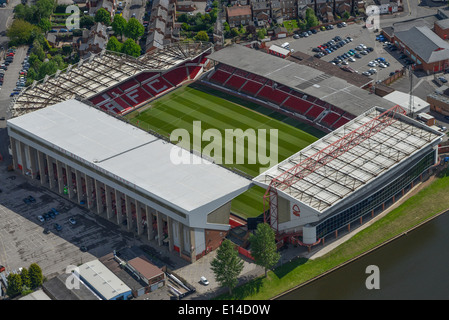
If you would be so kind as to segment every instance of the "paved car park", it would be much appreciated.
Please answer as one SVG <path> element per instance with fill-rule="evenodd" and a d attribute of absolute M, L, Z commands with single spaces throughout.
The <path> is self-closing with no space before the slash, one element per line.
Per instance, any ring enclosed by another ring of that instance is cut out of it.
<path fill-rule="evenodd" d="M 389 77 L 390 73 L 403 68 L 405 64 L 403 60 L 398 60 L 399 55 L 397 51 L 390 51 L 384 43 L 376 41 L 376 36 L 380 34 L 364 28 L 364 23 L 347 23 L 346 27 L 335 27 L 331 30 L 320 31 L 307 37 L 301 37 L 297 39 L 291 37 L 275 40 L 267 43 L 268 46 L 272 44 L 281 45 L 286 42 L 289 42 L 289 47 L 295 51 L 300 51 L 308 54 L 312 56 L 316 54 L 313 50 L 317 47 L 335 39 L 335 37 L 339 37 L 343 40 L 349 38 L 352 40 L 334 51 L 320 58 L 325 61 L 330 62 L 339 56 L 351 50 L 353 50 L 360 54 L 361 50 L 356 50 L 356 47 L 363 45 L 367 48 L 372 48 L 372 51 L 364 55 L 361 54 L 359 59 L 354 57 L 354 61 L 350 61 L 346 57 L 347 66 L 361 74 L 372 68 L 378 69 L 376 73 L 369 76 L 376 81 Z M 377 58 L 384 58 L 390 65 L 384 68 L 370 66 L 367 64 Z"/>
<path fill-rule="evenodd" d="M 0 264 L 5 266 L 9 271 L 17 270 L 21 267 L 27 267 L 34 262 L 41 266 L 44 276 L 49 277 L 64 272 L 69 265 L 78 265 L 111 252 L 115 249 L 120 248 L 133 241 L 133 237 L 124 235 L 116 225 L 93 215 L 83 208 L 75 205 L 69 201 L 38 185 L 38 181 L 31 181 L 19 175 L 1 169 L 0 176 L 1 185 L 0 202 L 0 218 L 2 222 L 0 226 Z M 40 221 L 38 217 L 54 211 L 52 209 L 58 212 L 45 221 Z M 74 219 L 75 224 L 69 222 L 70 217 Z M 82 250 L 82 246 L 86 247 L 87 251 Z M 61 227 L 56 229 L 56 224 Z"/>

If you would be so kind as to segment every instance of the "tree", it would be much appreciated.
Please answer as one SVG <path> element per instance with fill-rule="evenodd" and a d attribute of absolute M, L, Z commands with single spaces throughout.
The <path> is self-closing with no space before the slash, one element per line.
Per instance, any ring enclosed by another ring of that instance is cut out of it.
<path fill-rule="evenodd" d="M 95 24 L 95 20 L 94 17 L 87 15 L 83 15 L 80 19 L 80 27 L 83 28 L 89 28 Z"/>
<path fill-rule="evenodd" d="M 127 23 L 126 19 L 124 18 L 120 15 L 115 15 L 113 21 L 111 25 L 115 35 L 119 35 L 122 37 L 125 31 Z"/>
<path fill-rule="evenodd" d="M 253 25 L 249 25 L 246 27 L 246 31 L 248 35 L 251 34 L 256 34 L 256 30 L 257 30 L 255 26 Z"/>
<path fill-rule="evenodd" d="M 36 7 L 31 7 L 27 5 L 22 4 L 18 4 L 14 9 L 14 15 L 15 19 L 21 19 L 31 23 L 37 22 L 35 20 L 35 15 Z"/>
<path fill-rule="evenodd" d="M 346 20 L 350 18 L 350 13 L 347 11 L 346 10 L 343 14 L 343 18 Z"/>
<path fill-rule="evenodd" d="M 46 32 L 50 30 L 52 26 L 50 20 L 47 18 L 42 18 L 38 24 L 38 26 L 43 30 L 41 31 Z"/>
<path fill-rule="evenodd" d="M 98 9 L 95 15 L 95 19 L 94 17 L 95 22 L 102 23 L 108 26 L 111 24 L 111 16 L 109 12 L 104 8 L 99 8 L 101 9 Z"/>
<path fill-rule="evenodd" d="M 36 263 L 32 263 L 28 269 L 31 284 L 31 288 L 34 289 L 42 285 L 43 279 L 42 271 L 40 267 Z"/>
<path fill-rule="evenodd" d="M 129 56 L 138 57 L 141 55 L 141 48 L 135 41 L 131 39 L 127 39 L 123 44 L 122 51 L 122 53 L 129 55 Z"/>
<path fill-rule="evenodd" d="M 37 39 L 33 41 L 33 47 L 31 51 L 31 55 L 32 54 L 36 55 L 39 60 L 42 61 L 45 59 L 45 52 L 39 41 Z"/>
<path fill-rule="evenodd" d="M 13 45 L 30 44 L 33 40 L 37 33 L 41 32 L 39 28 L 24 20 L 20 19 L 15 19 L 7 31 L 7 35 Z"/>
<path fill-rule="evenodd" d="M 38 22 L 39 22 L 44 18 L 49 19 L 54 10 L 56 6 L 56 0 L 38 0 L 35 5 L 36 9 L 35 15 L 37 23 Z"/>
<path fill-rule="evenodd" d="M 195 35 L 196 40 L 201 41 L 209 41 L 209 37 L 207 33 L 204 31 L 199 31 L 196 35 L 196 37 Z"/>
<path fill-rule="evenodd" d="M 123 44 L 119 42 L 117 38 L 115 36 L 111 36 L 108 41 L 106 49 L 111 51 L 118 52 L 122 52 L 122 50 Z"/>
<path fill-rule="evenodd" d="M 239 31 L 238 29 L 234 27 L 234 28 L 231 29 L 231 36 L 234 37 L 238 36 L 239 35 Z"/>
<path fill-rule="evenodd" d="M 214 273 L 216 281 L 220 283 L 221 286 L 226 286 L 229 290 L 229 294 L 232 294 L 232 290 L 238 283 L 238 277 L 243 269 L 244 265 L 242 259 L 238 256 L 238 252 L 236 251 L 233 243 L 229 240 L 225 239 L 217 250 L 216 257 L 212 260 L 211 264 L 211 268 Z"/>
<path fill-rule="evenodd" d="M 38 79 L 42 79 L 45 78 L 46 75 L 51 75 L 55 74 L 58 69 L 58 66 L 56 62 L 52 60 L 50 60 L 42 63 L 39 69 L 38 75 Z"/>
<path fill-rule="evenodd" d="M 11 298 L 21 294 L 22 290 L 22 280 L 20 274 L 10 273 L 7 278 L 8 283 L 7 292 L 6 290 L 7 295 Z"/>
<path fill-rule="evenodd" d="M 270 226 L 266 223 L 259 223 L 256 230 L 254 234 L 251 234 L 249 239 L 250 243 L 251 253 L 254 259 L 256 264 L 261 266 L 265 268 L 265 278 L 267 275 L 267 271 L 277 263 L 280 258 L 280 255 L 277 251 L 275 240 L 275 233 Z"/>
<path fill-rule="evenodd" d="M 306 11 L 306 19 L 307 27 L 309 28 L 314 27 L 319 25 L 319 21 L 314 12 L 313 9 L 309 8 Z"/>
<path fill-rule="evenodd" d="M 124 33 L 126 37 L 133 39 L 135 41 L 143 35 L 145 31 L 145 27 L 135 18 L 130 18 L 126 26 L 125 31 Z"/>
<path fill-rule="evenodd" d="M 27 268 L 23 268 L 20 274 L 21 279 L 22 283 L 22 287 L 31 288 L 31 282 Z"/>
<path fill-rule="evenodd" d="M 267 34 L 267 30 L 264 28 L 262 28 L 257 31 L 257 35 L 258 39 L 264 39 Z"/>

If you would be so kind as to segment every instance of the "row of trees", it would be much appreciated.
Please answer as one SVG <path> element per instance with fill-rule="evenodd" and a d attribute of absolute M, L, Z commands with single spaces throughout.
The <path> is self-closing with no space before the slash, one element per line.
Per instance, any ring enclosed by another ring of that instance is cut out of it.
<path fill-rule="evenodd" d="M 135 18 L 130 18 L 128 21 L 120 15 L 115 15 L 113 21 L 109 22 L 114 32 L 114 36 L 110 37 L 106 49 L 112 51 L 123 53 L 132 56 L 136 57 L 140 56 L 141 52 L 141 48 L 137 41 L 140 37 L 144 34 L 145 30 L 144 26 Z M 103 14 L 100 14 L 98 20 L 104 23 Z M 123 35 L 127 38 L 123 43 L 117 39 L 118 35 L 123 42 Z M 101 8 L 96 13 L 100 12 Z M 95 18 L 97 21 L 97 14 Z"/>
<path fill-rule="evenodd" d="M 195 15 L 191 15 L 184 13 L 177 17 L 177 22 L 181 23 L 181 33 L 184 37 L 202 41 L 209 41 L 209 34 L 212 34 L 214 31 L 214 26 L 218 16 L 218 2 L 214 1 L 212 5 L 212 10 L 209 12 L 203 14 L 199 12 Z"/>
<path fill-rule="evenodd" d="M 30 293 L 34 290 L 42 285 L 43 281 L 43 276 L 42 271 L 39 265 L 35 263 L 32 263 L 27 270 L 27 268 L 23 268 L 20 274 L 10 273 L 7 278 L 8 284 L 7 290 L 7 294 L 11 299 L 19 295 L 25 295 Z"/>
<path fill-rule="evenodd" d="M 216 281 L 222 286 L 228 288 L 230 296 L 232 295 L 232 291 L 238 283 L 238 277 L 242 271 L 244 264 L 242 260 L 239 256 L 234 244 L 230 240 L 225 239 L 217 250 L 217 255 L 211 263 L 211 268 L 214 274 Z M 265 278 L 267 275 L 267 271 L 277 264 L 280 258 L 280 255 L 277 251 L 275 240 L 275 234 L 271 227 L 267 223 L 262 223 L 257 226 L 255 233 L 250 235 L 249 241 L 251 254 L 256 264 L 265 268 Z"/>

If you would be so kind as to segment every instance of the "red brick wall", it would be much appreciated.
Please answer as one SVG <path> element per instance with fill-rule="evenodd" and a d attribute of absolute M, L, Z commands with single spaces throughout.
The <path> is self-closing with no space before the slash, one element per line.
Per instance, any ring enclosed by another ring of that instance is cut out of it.
<path fill-rule="evenodd" d="M 434 27 L 434 32 L 441 38 L 445 40 L 449 39 L 449 29 L 442 29 L 439 25 L 435 24 Z"/>

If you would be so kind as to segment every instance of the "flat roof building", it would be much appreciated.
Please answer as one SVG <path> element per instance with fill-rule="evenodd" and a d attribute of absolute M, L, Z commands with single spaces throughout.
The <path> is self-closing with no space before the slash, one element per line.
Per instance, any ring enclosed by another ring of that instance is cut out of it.
<path fill-rule="evenodd" d="M 68 190 L 66 196 L 109 220 L 126 227 L 130 232 L 135 230 L 139 236 L 146 233 L 149 240 L 155 239 L 159 245 L 166 244 L 188 261 L 194 261 L 206 251 L 217 247 L 228 230 L 231 200 L 250 187 L 251 181 L 226 169 L 110 115 L 76 100 L 69 100 L 8 120 L 7 125 L 10 138 L 14 167 L 31 178 L 39 178 L 42 184 L 58 191 L 64 196 L 64 190 Z M 180 156 L 189 162 L 179 163 Z"/>
<path fill-rule="evenodd" d="M 98 260 L 93 260 L 83 264 L 75 269 L 75 274 L 103 300 L 127 300 L 131 298 L 131 289 L 120 279 L 116 276 L 105 266 Z"/>

